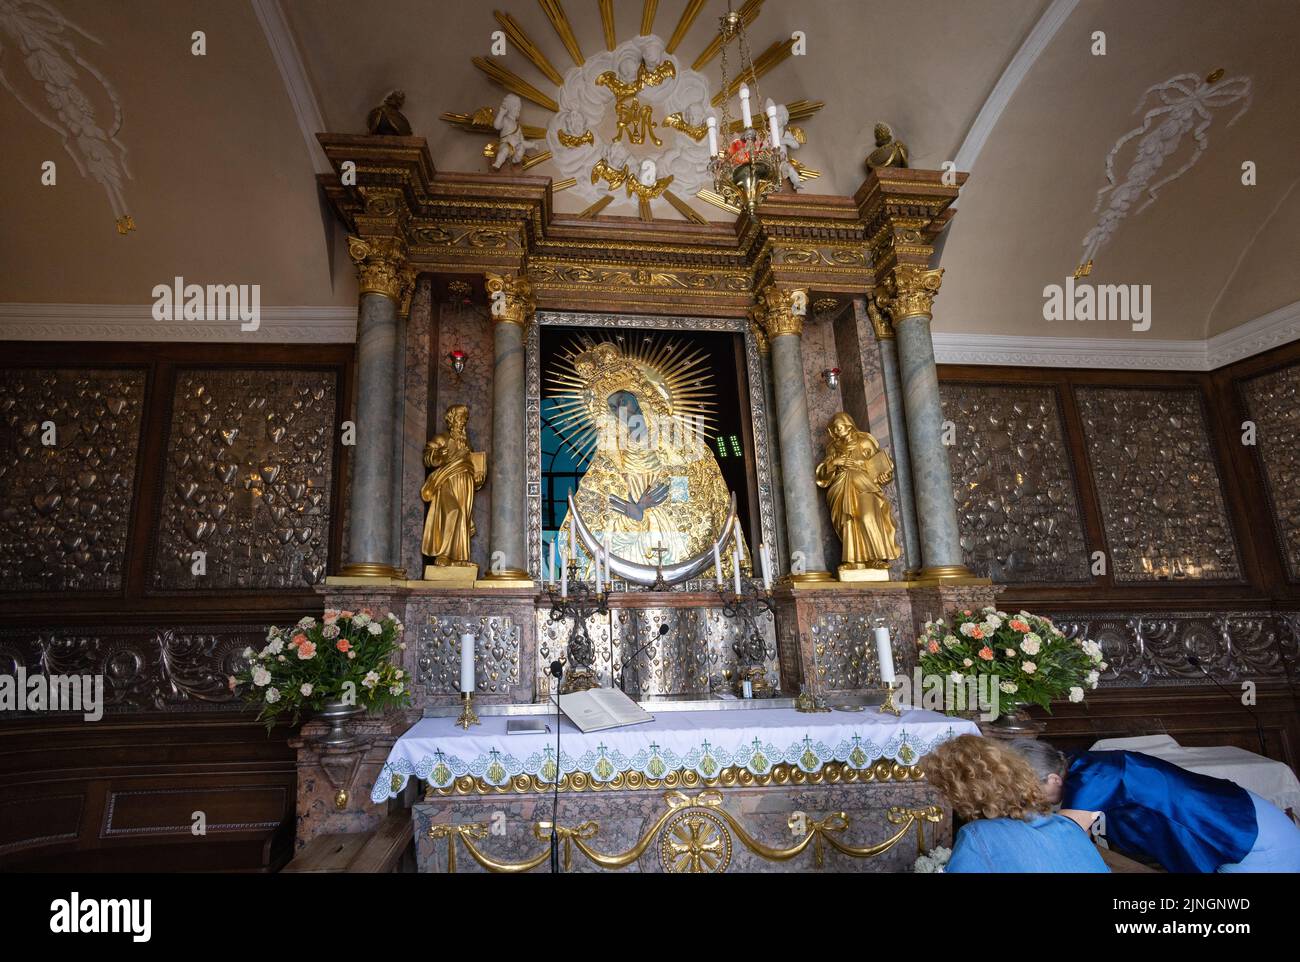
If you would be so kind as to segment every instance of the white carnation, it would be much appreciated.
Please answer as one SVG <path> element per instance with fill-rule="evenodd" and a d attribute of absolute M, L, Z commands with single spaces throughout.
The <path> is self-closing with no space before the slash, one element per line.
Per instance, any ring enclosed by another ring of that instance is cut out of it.
<path fill-rule="evenodd" d="M 377 672 L 372 670 L 364 676 L 362 682 L 363 686 L 372 689 L 379 683 L 379 676 Z"/>
<path fill-rule="evenodd" d="M 269 643 L 265 648 L 265 652 L 270 655 L 277 655 L 281 653 L 284 647 L 283 639 L 277 638 Z"/>
<path fill-rule="evenodd" d="M 1083 702 L 1084 696 L 1084 690 L 1080 687 L 1075 686 L 1070 688 L 1069 693 L 1069 701 L 1073 703 Z"/>
<path fill-rule="evenodd" d="M 257 687 L 263 687 L 269 684 L 272 677 L 270 671 L 261 666 L 253 667 L 252 676 L 253 684 Z"/>
<path fill-rule="evenodd" d="M 312 694 L 313 686 L 311 683 L 305 683 L 300 686 L 300 691 L 303 696 L 308 697 Z"/>
<path fill-rule="evenodd" d="M 1095 671 L 1090 671 L 1086 676 L 1085 681 L 1089 688 L 1096 689 L 1099 679 L 1099 672 Z"/>
<path fill-rule="evenodd" d="M 276 702 L 280 699 L 280 692 L 274 687 L 267 688 L 265 699 L 268 704 L 272 704 Z"/>
<path fill-rule="evenodd" d="M 327 639 L 332 639 L 336 638 L 340 635 L 341 630 L 337 624 L 328 624 L 322 630 L 322 635 Z"/>
<path fill-rule="evenodd" d="M 1022 663 L 1022 668 L 1026 674 L 1032 674 L 1036 672 L 1037 668 L 1036 664 L 1031 661 L 1026 661 Z"/>
<path fill-rule="evenodd" d="M 1024 653 L 1032 656 L 1039 653 L 1041 646 L 1041 636 L 1031 632 L 1025 635 L 1021 642 L 1021 648 Z"/>
<path fill-rule="evenodd" d="M 1009 681 L 1001 681 L 999 685 L 1000 690 L 1006 693 L 1011 694 L 1015 693 L 1018 689 L 1018 685 L 1016 683 Z"/>
<path fill-rule="evenodd" d="M 367 627 L 367 631 L 373 636 L 377 636 L 382 634 L 382 626 L 377 623 L 372 622 Z"/>
<path fill-rule="evenodd" d="M 954 648 L 960 645 L 960 640 L 955 635 L 949 634 L 943 638 L 943 645 L 949 648 Z"/>

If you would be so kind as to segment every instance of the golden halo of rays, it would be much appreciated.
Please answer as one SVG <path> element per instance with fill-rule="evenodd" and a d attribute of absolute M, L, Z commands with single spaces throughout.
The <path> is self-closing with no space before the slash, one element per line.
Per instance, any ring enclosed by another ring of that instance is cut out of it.
<path fill-rule="evenodd" d="M 612 344 L 626 358 L 645 370 L 667 390 L 672 419 L 685 431 L 698 432 L 704 442 L 716 434 L 715 395 L 709 352 L 682 339 L 658 333 L 628 333 L 594 332 L 577 335 L 561 348 L 547 375 L 547 398 L 558 400 L 552 407 L 551 426 L 562 444 L 572 453 L 579 468 L 584 468 L 591 460 L 598 442 L 598 430 L 583 398 L 588 383 L 577 371 L 575 363 L 579 355 L 603 343 Z"/>

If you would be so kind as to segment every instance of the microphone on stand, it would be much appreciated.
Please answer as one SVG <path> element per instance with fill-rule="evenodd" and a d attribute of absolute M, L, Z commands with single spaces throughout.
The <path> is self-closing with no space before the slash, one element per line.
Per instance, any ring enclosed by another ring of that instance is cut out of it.
<path fill-rule="evenodd" d="M 560 736 L 561 712 L 559 698 L 560 681 L 563 677 L 564 663 L 561 659 L 552 662 L 549 668 L 549 674 L 556 679 L 556 749 L 555 762 L 556 768 L 554 778 L 552 824 L 550 839 L 550 865 L 552 873 L 559 874 L 558 819 L 558 803 L 559 781 L 561 773 L 560 766 Z"/>
<path fill-rule="evenodd" d="M 1188 664 L 1198 669 L 1201 673 L 1250 714 L 1256 728 L 1261 756 L 1268 757 L 1265 745 L 1265 738 L 1262 725 L 1254 708 L 1240 700 L 1239 696 L 1223 685 L 1205 668 L 1198 656 L 1191 654 L 1186 654 L 1185 659 Z"/>

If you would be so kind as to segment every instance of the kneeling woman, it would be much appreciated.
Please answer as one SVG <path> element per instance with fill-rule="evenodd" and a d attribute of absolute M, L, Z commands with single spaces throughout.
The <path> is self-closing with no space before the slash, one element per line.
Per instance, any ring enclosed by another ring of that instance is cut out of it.
<path fill-rule="evenodd" d="M 1156 860 L 1170 872 L 1300 872 L 1300 831 L 1276 805 L 1230 781 L 1189 771 L 1162 759 L 1132 751 L 1091 751 L 1080 754 L 1068 765 L 1063 755 L 1042 741 L 1018 739 L 1010 744 L 1036 771 L 1047 799 L 1071 809 L 1104 813 L 1105 838 L 1118 849 Z"/>
<path fill-rule="evenodd" d="M 1109 871 L 1087 833 L 1075 820 L 1052 812 L 1052 805 L 1036 772 L 1017 752 L 992 740 L 965 734 L 941 744 L 921 761 L 927 779 L 947 798 L 958 816 L 969 821 L 959 831 L 945 873 L 990 872 L 1057 872 L 1104 873 Z"/>

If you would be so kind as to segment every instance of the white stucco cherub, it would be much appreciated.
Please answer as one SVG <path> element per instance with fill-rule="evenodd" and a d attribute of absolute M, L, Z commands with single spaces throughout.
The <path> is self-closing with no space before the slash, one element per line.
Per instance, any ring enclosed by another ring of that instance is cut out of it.
<path fill-rule="evenodd" d="M 493 170 L 499 170 L 506 162 L 521 163 L 528 148 L 537 146 L 537 142 L 528 140 L 524 137 L 519 121 L 522 106 L 520 98 L 514 94 L 507 94 L 503 99 L 492 124 L 501 133 L 496 148 L 496 156 L 493 166 Z"/>

